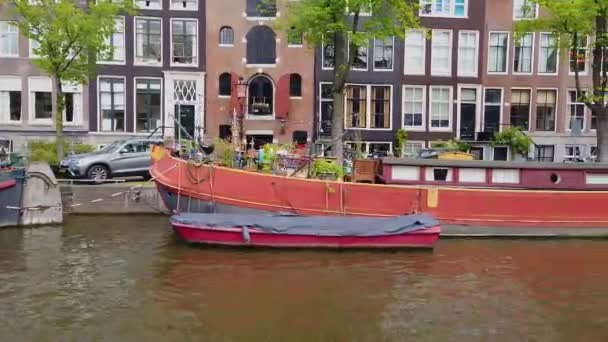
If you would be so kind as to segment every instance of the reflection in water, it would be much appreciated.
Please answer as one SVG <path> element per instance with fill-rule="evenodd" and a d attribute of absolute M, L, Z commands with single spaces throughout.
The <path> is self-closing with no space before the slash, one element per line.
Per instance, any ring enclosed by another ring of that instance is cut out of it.
<path fill-rule="evenodd" d="M 252 251 L 212 248 L 194 248 L 178 241 L 170 231 L 165 217 L 82 218 L 71 219 L 65 226 L 22 230 L 10 229 L 0 231 L 0 334 L 3 340 L 141 340 L 146 339 L 232 341 L 401 341 L 406 340 L 479 341 L 534 340 L 605 340 L 608 336 L 608 298 L 606 294 L 608 251 L 605 241 L 535 241 L 443 240 L 434 252 L 388 252 Z"/>

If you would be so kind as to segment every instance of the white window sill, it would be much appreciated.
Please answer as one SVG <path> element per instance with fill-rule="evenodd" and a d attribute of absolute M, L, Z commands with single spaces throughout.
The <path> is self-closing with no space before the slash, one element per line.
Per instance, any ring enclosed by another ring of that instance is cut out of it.
<path fill-rule="evenodd" d="M 540 76 L 544 77 L 549 76 L 558 76 L 559 74 L 558 72 L 554 73 L 547 73 L 537 72 L 537 75 Z"/>
<path fill-rule="evenodd" d="M 322 67 L 322 70 L 327 70 L 330 71 L 335 69 L 332 67 Z"/>
<path fill-rule="evenodd" d="M 136 4 L 134 5 L 135 9 L 144 10 L 162 10 L 162 6 L 148 6 L 150 7 L 145 6 L 141 7 Z"/>
<path fill-rule="evenodd" d="M 430 129 L 429 127 L 429 132 L 451 132 L 454 130 L 450 127 L 446 128 L 441 128 L 431 127 Z"/>
<path fill-rule="evenodd" d="M 276 68 L 277 64 L 246 64 L 246 68 Z"/>
<path fill-rule="evenodd" d="M 351 71 L 360 72 L 367 72 L 368 70 L 368 68 L 362 69 L 364 68 L 352 68 Z"/>
<path fill-rule="evenodd" d="M 461 19 L 468 19 L 468 16 L 460 16 L 445 14 L 428 14 L 420 13 L 420 17 L 439 18 Z"/>
<path fill-rule="evenodd" d="M 134 63 L 134 66 L 143 66 L 158 67 L 162 67 L 162 61 L 160 62 L 155 62 L 155 63 L 139 61 L 136 60 Z"/>
<path fill-rule="evenodd" d="M 304 46 L 300 44 L 301 45 L 288 45 L 288 48 L 301 48 Z"/>
<path fill-rule="evenodd" d="M 480 76 L 476 73 L 474 74 L 457 74 L 457 77 L 462 78 L 476 78 Z"/>
<path fill-rule="evenodd" d="M 0 54 L 0 58 L 19 58 L 19 55 L 6 55 Z"/>
<path fill-rule="evenodd" d="M 223 99 L 230 99 L 231 97 L 231 95 L 218 95 L 218 98 Z"/>
<path fill-rule="evenodd" d="M 189 64 L 175 63 L 171 63 L 170 66 L 173 67 L 183 67 L 196 68 L 198 67 L 198 63 L 194 64 Z"/>
<path fill-rule="evenodd" d="M 391 68 L 392 69 L 377 68 L 373 68 L 373 71 L 376 72 L 392 72 L 395 70 Z"/>
<path fill-rule="evenodd" d="M 377 131 L 392 131 L 392 128 L 373 128 L 367 127 L 363 128 L 359 127 L 345 127 L 345 129 L 350 130 L 356 130 L 361 131 L 359 130 Z"/>
<path fill-rule="evenodd" d="M 300 100 L 304 97 L 300 96 L 290 96 L 290 99 L 295 100 Z"/>
<path fill-rule="evenodd" d="M 426 72 L 414 72 L 406 71 L 405 70 L 404 75 L 409 76 L 426 76 Z"/>
<path fill-rule="evenodd" d="M 271 121 L 275 119 L 274 115 L 261 115 L 247 114 L 246 118 L 247 120 L 258 121 Z"/>
<path fill-rule="evenodd" d="M 126 65 L 126 62 L 124 61 L 98 61 L 95 63 L 102 65 Z"/>
<path fill-rule="evenodd" d="M 508 75 L 508 72 L 504 71 L 506 72 L 500 72 L 488 71 L 487 74 L 490 75 Z"/>
<path fill-rule="evenodd" d="M 176 6 L 170 6 L 170 10 L 175 11 L 198 11 L 198 6 L 196 7 L 185 7 L 187 8 Z"/>
<path fill-rule="evenodd" d="M 246 19 L 246 20 L 253 21 L 273 21 L 277 19 L 277 17 L 251 17 L 247 16 Z M 210 0 L 212 1 L 214 0 Z M 277 14 L 278 16 L 278 13 Z"/>
<path fill-rule="evenodd" d="M 408 130 L 406 131 L 421 132 L 425 132 L 426 130 L 426 128 L 425 127 L 411 126 L 402 126 L 402 128 Z"/>
<path fill-rule="evenodd" d="M 131 136 L 138 135 L 135 133 L 120 131 L 92 131 L 88 133 L 92 135 L 100 135 L 104 136 L 109 135 Z M 141 135 L 145 135 L 143 134 L 138 134 Z"/>
<path fill-rule="evenodd" d="M 522 72 L 516 72 L 514 70 L 512 74 L 516 76 L 531 76 L 534 74 L 531 72 L 524 73 Z"/>
<path fill-rule="evenodd" d="M 432 71 L 430 76 L 435 77 L 452 77 L 452 74 L 450 73 L 434 73 Z"/>
<path fill-rule="evenodd" d="M 3 125 L 22 125 L 23 121 L 21 120 L 17 121 L 0 121 L 0 124 Z"/>
<path fill-rule="evenodd" d="M 217 46 L 226 48 L 230 48 L 234 47 L 234 44 L 220 44 Z"/>

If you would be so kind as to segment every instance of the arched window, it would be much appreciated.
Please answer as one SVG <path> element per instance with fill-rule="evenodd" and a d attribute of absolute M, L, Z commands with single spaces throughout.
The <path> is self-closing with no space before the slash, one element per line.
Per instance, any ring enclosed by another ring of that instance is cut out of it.
<path fill-rule="evenodd" d="M 272 80 L 264 75 L 257 75 L 248 82 L 248 111 L 250 115 L 272 115 L 274 106 L 274 88 Z"/>
<path fill-rule="evenodd" d="M 231 74 L 229 73 L 222 73 L 219 77 L 219 95 L 222 96 L 230 96 L 231 94 L 231 85 L 232 87 L 231 80 Z"/>
<path fill-rule="evenodd" d="M 247 64 L 276 64 L 276 40 L 274 31 L 269 26 L 254 26 L 248 33 L 246 37 L 247 39 Z"/>
<path fill-rule="evenodd" d="M 302 79 L 300 75 L 296 73 L 294 73 L 290 75 L 290 96 L 293 97 L 301 97 L 302 95 Z"/>
<path fill-rule="evenodd" d="M 225 26 L 220 29 L 219 34 L 219 44 L 222 45 L 234 45 L 234 32 L 232 28 L 227 26 Z"/>

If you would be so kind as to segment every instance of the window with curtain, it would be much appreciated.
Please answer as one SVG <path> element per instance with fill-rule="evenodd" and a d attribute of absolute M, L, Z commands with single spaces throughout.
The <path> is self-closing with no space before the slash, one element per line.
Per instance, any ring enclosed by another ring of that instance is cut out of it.
<path fill-rule="evenodd" d="M 513 17 L 515 20 L 528 19 L 533 19 L 537 18 L 538 12 L 538 5 L 534 3 L 530 0 L 514 0 L 513 5 Z"/>
<path fill-rule="evenodd" d="M 320 135 L 325 136 L 331 135 L 332 122 L 333 114 L 333 89 L 332 84 L 322 83 L 320 86 L 320 108 L 321 112 L 320 114 L 319 131 Z"/>
<path fill-rule="evenodd" d="M 393 70 L 393 58 L 394 42 L 394 38 L 390 37 L 383 40 L 379 39 L 374 39 L 374 70 Z"/>
<path fill-rule="evenodd" d="M 424 96 L 424 87 L 420 86 L 413 87 L 408 86 L 404 87 L 403 100 L 403 126 L 409 128 L 424 128 L 424 105 L 425 101 Z"/>
<path fill-rule="evenodd" d="M 477 76 L 478 54 L 478 42 L 479 32 L 475 31 L 461 31 L 459 34 L 458 59 L 458 76 L 471 76 L 473 77 Z"/>
<path fill-rule="evenodd" d="M 100 118 L 101 118 L 99 127 L 100 131 L 117 132 L 125 132 L 125 86 L 123 78 L 107 78 L 103 77 L 99 79 L 99 100 Z"/>
<path fill-rule="evenodd" d="M 505 32 L 490 32 L 489 37 L 488 69 L 488 72 L 493 73 L 501 73 L 506 72 L 507 64 L 507 48 L 509 37 L 509 33 Z"/>
<path fill-rule="evenodd" d="M 527 33 L 522 35 L 522 36 L 515 40 L 514 44 L 515 44 L 513 60 L 513 73 L 532 73 L 532 61 L 534 33 Z"/>
<path fill-rule="evenodd" d="M 502 89 L 492 88 L 484 88 L 483 128 L 483 132 L 494 133 L 500 131 L 500 119 L 503 103 L 503 94 Z"/>
<path fill-rule="evenodd" d="M 404 71 L 406 75 L 425 75 L 425 51 L 426 41 L 424 31 L 418 30 L 411 30 L 406 32 L 404 53 L 405 57 Z"/>
<path fill-rule="evenodd" d="M 568 127 L 570 130 L 574 130 L 583 131 L 585 128 L 585 118 L 586 106 L 583 102 L 582 97 L 585 94 L 581 94 L 574 90 L 569 90 L 568 93 L 568 100 L 567 102 L 569 114 L 569 120 Z"/>
<path fill-rule="evenodd" d="M 162 27 L 161 19 L 147 18 L 135 18 L 136 40 L 135 44 L 136 46 L 136 63 L 153 64 L 162 64 L 162 32 L 161 25 Z"/>
<path fill-rule="evenodd" d="M 430 93 L 431 91 L 430 98 L 431 103 L 430 106 L 430 112 L 431 128 L 435 128 L 442 129 L 449 128 L 451 123 L 451 112 L 450 108 L 452 100 L 451 97 L 451 87 L 430 87 Z"/>
<path fill-rule="evenodd" d="M 468 0 L 420 0 L 420 15 L 423 16 L 451 17 L 467 17 L 467 10 Z"/>
<path fill-rule="evenodd" d="M 365 128 L 367 125 L 367 86 L 350 86 L 347 86 L 346 93 L 347 97 L 346 106 L 346 128 Z"/>
<path fill-rule="evenodd" d="M 557 38 L 553 34 L 549 33 L 541 33 L 540 36 L 539 66 L 538 74 L 553 74 L 557 73 L 557 63 L 558 55 Z"/>
<path fill-rule="evenodd" d="M 443 76 L 451 74 L 451 65 L 452 61 L 451 57 L 452 33 L 451 31 L 437 30 L 433 30 L 432 35 L 432 50 L 431 75 L 441 75 Z"/>
<path fill-rule="evenodd" d="M 386 86 L 371 86 L 371 96 L 372 94 L 371 103 L 372 114 L 371 117 L 371 128 L 375 128 L 382 129 L 390 128 L 391 99 L 391 94 L 390 87 Z"/>
<path fill-rule="evenodd" d="M 530 99 L 531 91 L 528 89 L 512 89 L 511 94 L 511 126 L 520 128 L 525 131 L 529 130 L 530 103 L 531 97 Z"/>
<path fill-rule="evenodd" d="M 174 64 L 187 65 L 197 65 L 198 61 L 197 55 L 198 46 L 197 48 L 198 40 L 198 24 L 196 19 L 171 19 L 172 31 L 171 30 L 172 37 L 172 61 Z"/>
<path fill-rule="evenodd" d="M 19 35 L 18 28 L 15 22 L 5 21 L 0 21 L 0 57 L 17 57 L 19 54 L 18 47 Z"/>
<path fill-rule="evenodd" d="M 536 109 L 536 131 L 555 131 L 556 100 L 557 94 L 556 90 L 537 90 Z"/>

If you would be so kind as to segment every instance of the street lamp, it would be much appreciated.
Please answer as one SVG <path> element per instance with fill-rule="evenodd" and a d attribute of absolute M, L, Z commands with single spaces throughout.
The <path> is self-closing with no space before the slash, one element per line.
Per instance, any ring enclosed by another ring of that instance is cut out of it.
<path fill-rule="evenodd" d="M 245 114 L 245 101 L 247 94 L 248 81 L 241 77 L 235 82 L 236 94 L 238 101 L 234 111 L 234 116 L 236 116 L 234 121 L 237 134 L 234 140 L 235 148 L 243 139 L 243 129 L 244 131 L 243 122 L 243 118 Z"/>

